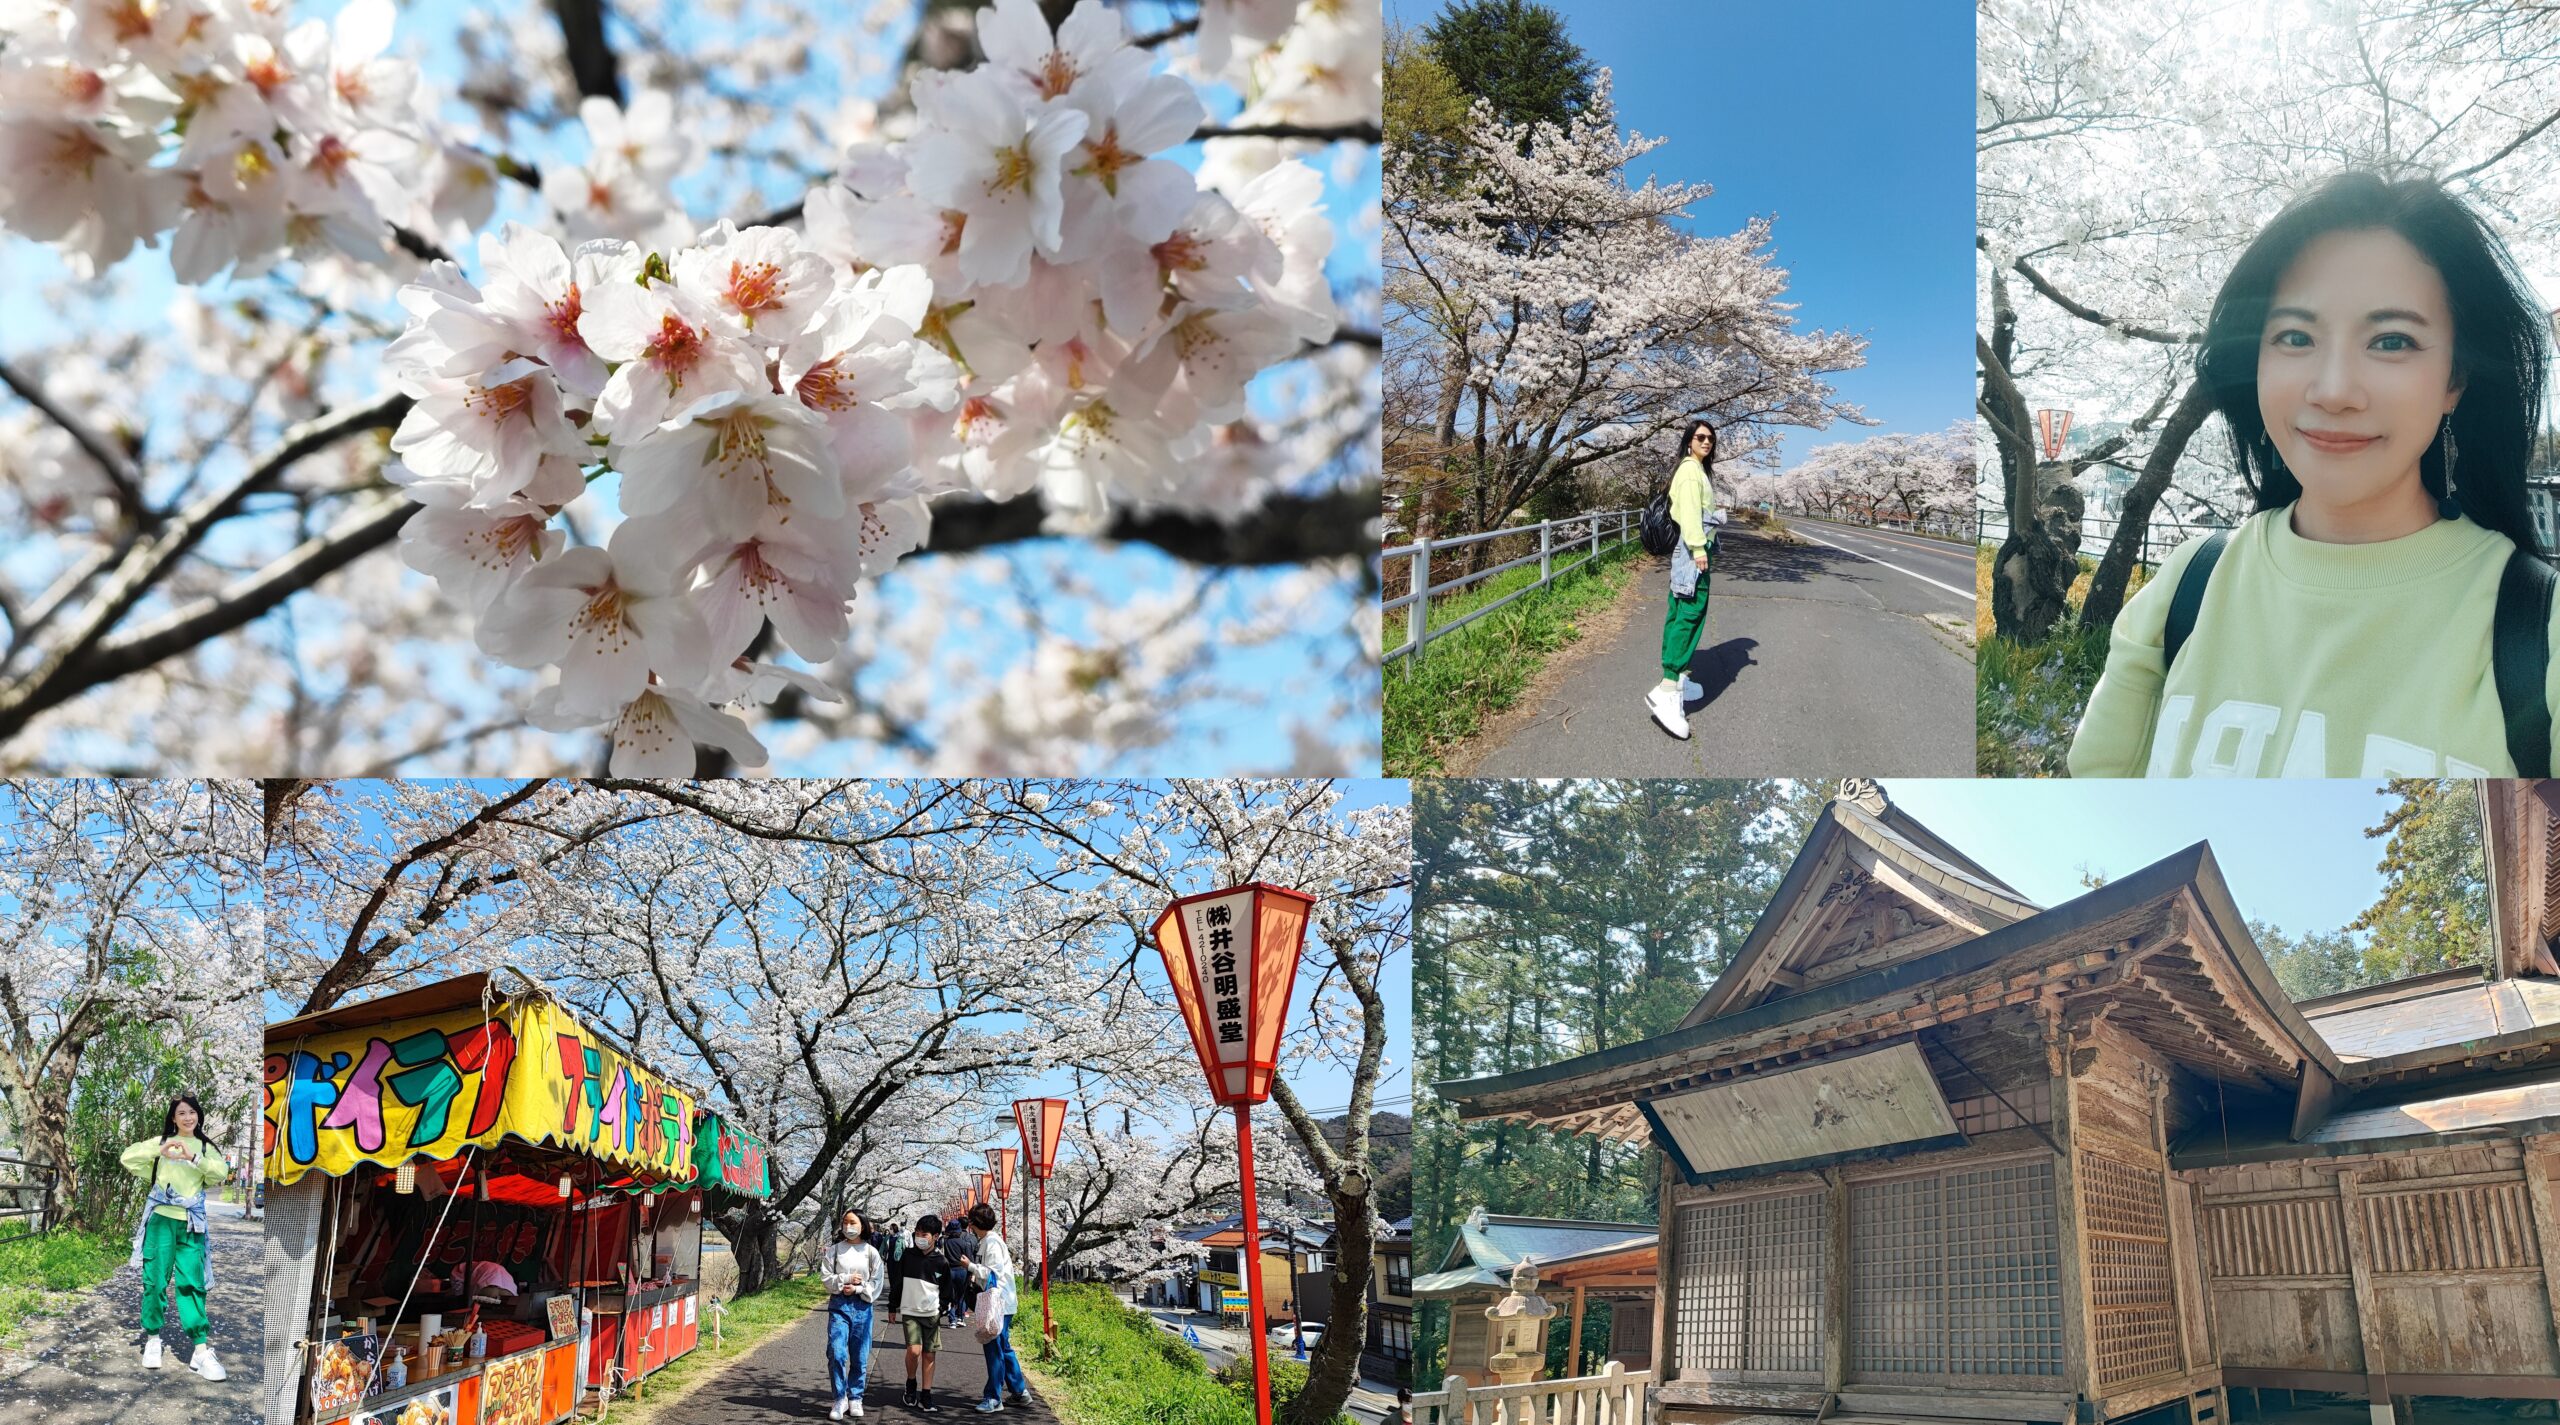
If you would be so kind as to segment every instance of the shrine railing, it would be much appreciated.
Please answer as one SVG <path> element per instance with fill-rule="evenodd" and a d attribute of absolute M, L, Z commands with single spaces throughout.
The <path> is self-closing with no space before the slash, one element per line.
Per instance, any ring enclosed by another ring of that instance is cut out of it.
<path fill-rule="evenodd" d="M 1414 1397 L 1414 1425 L 1644 1425 L 1645 1390 L 1653 1377 L 1651 1371 L 1627 1372 L 1619 1362 L 1611 1361 L 1598 1376 L 1536 1381 L 1513 1385 L 1469 1386 L 1460 1377 L 1447 1377 L 1440 1391 Z"/>

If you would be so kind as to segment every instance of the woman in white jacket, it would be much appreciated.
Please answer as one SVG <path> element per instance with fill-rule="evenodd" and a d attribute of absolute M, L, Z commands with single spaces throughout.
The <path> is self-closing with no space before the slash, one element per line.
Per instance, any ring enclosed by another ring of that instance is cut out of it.
<path fill-rule="evenodd" d="M 829 1296 L 828 1354 L 835 1401 L 829 1419 L 862 1418 L 873 1327 L 873 1304 L 888 1280 L 887 1266 L 867 1240 L 867 1228 L 861 1213 L 848 1207 L 841 1215 L 838 1238 L 828 1245 L 821 1260 L 821 1280 Z"/>
<path fill-rule="evenodd" d="M 1028 1403 L 1027 1380 L 1010 1341 L 1010 1328 L 1018 1306 L 1015 1271 L 1010 1249 L 996 1230 L 997 1218 L 991 1206 L 981 1203 L 970 1209 L 968 1220 L 980 1235 L 978 1253 L 970 1271 L 985 1292 L 996 1294 L 994 1310 L 1001 1325 L 994 1337 L 985 1341 L 986 1383 L 977 1410 L 981 1413 L 998 1413 L 1006 1402 L 1019 1406 Z"/>

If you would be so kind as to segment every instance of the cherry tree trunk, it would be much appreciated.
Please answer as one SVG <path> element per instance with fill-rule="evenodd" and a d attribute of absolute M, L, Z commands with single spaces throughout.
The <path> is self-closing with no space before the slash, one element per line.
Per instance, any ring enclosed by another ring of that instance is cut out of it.
<path fill-rule="evenodd" d="M 1337 1417 L 1359 1375 L 1359 1364 L 1366 1333 L 1367 1288 L 1374 1265 L 1375 1245 L 1374 1219 L 1365 1181 L 1357 1196 L 1337 1190 L 1330 1193 L 1337 1229 L 1335 1235 L 1336 1253 L 1330 1265 L 1331 1306 L 1323 1338 L 1310 1357 L 1307 1385 L 1279 1418 L 1282 1425 L 1330 1425 Z"/>
<path fill-rule="evenodd" d="M 2192 380 L 2125 498 L 2116 532 L 2095 573 L 2080 616 L 2083 627 L 2110 626 L 2123 605 L 2132 570 L 2147 540 L 2149 519 L 2171 481 L 2184 450 L 2212 410 L 2211 392 L 2202 379 Z"/>
<path fill-rule="evenodd" d="M 763 1289 L 779 1278 L 779 1242 L 780 1220 L 772 1216 L 764 1204 L 751 1202 L 745 1208 L 717 1219 L 729 1241 L 738 1272 L 738 1296 L 745 1297 Z"/>
<path fill-rule="evenodd" d="M 2063 462 L 2041 462 L 2030 467 L 2025 500 L 2012 498 L 2010 528 L 1995 557 L 1993 579 L 1995 630 L 1999 636 L 2024 644 L 2040 643 L 2067 612 L 2067 592 L 2078 574 L 2078 554 L 2083 498 L 2069 479 L 2070 467 Z"/>

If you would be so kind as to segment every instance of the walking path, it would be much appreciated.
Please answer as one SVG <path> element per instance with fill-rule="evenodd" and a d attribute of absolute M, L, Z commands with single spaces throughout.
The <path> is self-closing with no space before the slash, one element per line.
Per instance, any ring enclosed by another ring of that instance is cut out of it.
<path fill-rule="evenodd" d="M 654 1418 L 654 1425 L 741 1425 L 778 1420 L 824 1420 L 833 1402 L 826 1356 L 827 1322 L 823 1307 L 764 1341 Z M 865 1401 L 866 1421 L 939 1422 L 979 1418 L 974 1409 L 985 1382 L 984 1357 L 966 1328 L 944 1328 L 936 1361 L 935 1400 L 941 1408 L 933 1415 L 912 1411 L 898 1403 L 904 1372 L 902 1329 L 892 1324 L 875 1334 Z M 1057 1425 L 1057 1418 L 1034 1391 L 1031 1403 L 988 1418 L 1023 1425 Z"/>
<path fill-rule="evenodd" d="M 244 1219 L 239 1205 L 213 1202 L 208 1208 L 213 1288 L 208 1296 L 210 1340 L 229 1377 L 218 1383 L 204 1380 L 184 1366 L 190 1351 L 172 1305 L 164 1332 L 164 1366 L 156 1372 L 143 1369 L 139 1344 L 140 1268 L 125 1265 L 89 1293 L 32 1352 L 32 1362 L 0 1384 L 0 1420 L 42 1419 L 48 1425 L 252 1425 L 263 1417 L 258 1403 L 263 1312 L 263 1223 Z"/>
<path fill-rule="evenodd" d="M 1591 620 L 1595 634 L 1555 659 L 1521 700 L 1451 760 L 1453 774 L 1481 776 L 1729 776 L 1824 775 L 1849 766 L 1879 775 L 1970 776 L 1974 767 L 1974 671 L 1969 636 L 1973 613 L 1969 552 L 1806 520 L 1794 522 L 1807 542 L 1788 545 L 1729 528 L 1711 574 L 1708 620 L 1688 672 L 1706 696 L 1688 707 L 1691 739 L 1675 741 L 1650 720 L 1642 699 L 1659 678 L 1666 561 L 1642 559 L 1616 606 Z"/>

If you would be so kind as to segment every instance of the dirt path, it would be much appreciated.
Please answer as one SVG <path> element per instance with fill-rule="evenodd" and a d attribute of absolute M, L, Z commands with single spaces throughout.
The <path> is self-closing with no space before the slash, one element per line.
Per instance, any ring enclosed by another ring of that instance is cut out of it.
<path fill-rule="evenodd" d="M 158 1371 L 143 1370 L 139 1345 L 140 1269 L 127 1265 L 89 1293 L 79 1307 L 54 1324 L 26 1356 L 9 1363 L 15 1374 L 0 1382 L 0 1419 L 32 1419 L 27 1411 L 40 1410 L 47 1425 L 252 1425 L 262 1417 L 257 1400 L 261 1375 L 260 1336 L 263 1305 L 263 1223 L 246 1221 L 237 1205 L 216 1203 L 208 1210 L 214 1285 L 207 1301 L 211 1343 L 230 1376 L 221 1383 L 205 1381 L 184 1366 L 189 1352 L 172 1305 L 164 1333 L 165 1363 Z"/>

